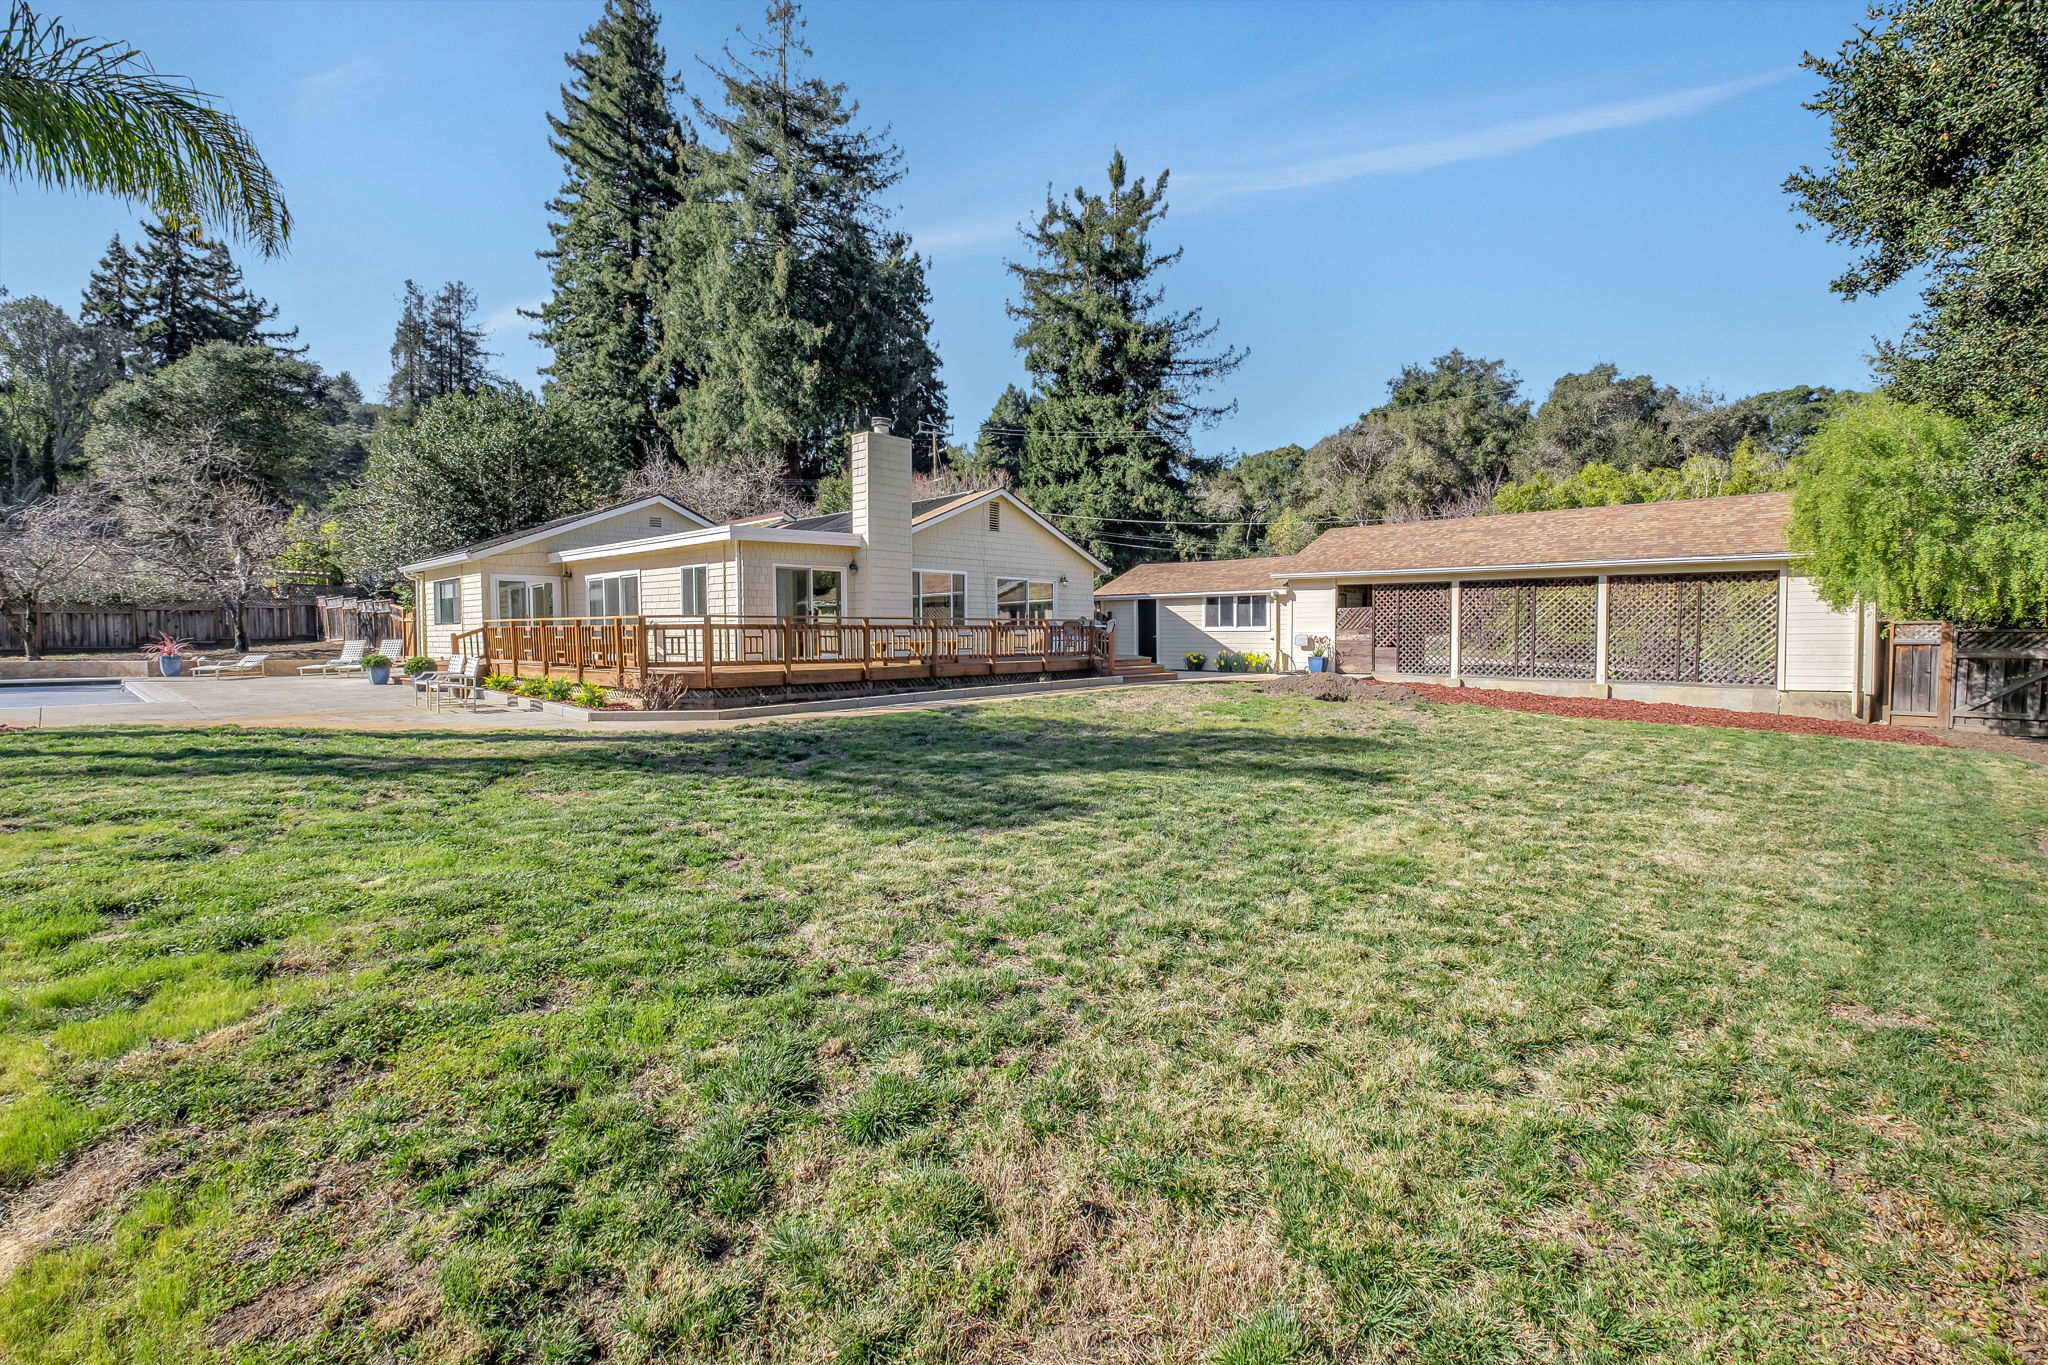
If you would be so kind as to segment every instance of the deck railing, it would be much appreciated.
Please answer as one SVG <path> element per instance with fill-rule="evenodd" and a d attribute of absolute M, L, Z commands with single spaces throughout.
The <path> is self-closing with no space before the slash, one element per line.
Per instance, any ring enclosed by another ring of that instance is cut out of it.
<path fill-rule="evenodd" d="M 453 637 L 452 651 L 485 659 L 517 676 L 608 676 L 623 685 L 645 673 L 697 674 L 696 686 L 739 686 L 800 680 L 803 674 L 857 670 L 864 676 L 953 675 L 978 671 L 1012 671 L 1035 662 L 1044 671 L 1085 667 L 1107 672 L 1114 663 L 1113 628 L 1095 621 L 1046 619 L 955 621 L 898 618 L 710 617 L 619 616 L 495 620 Z"/>

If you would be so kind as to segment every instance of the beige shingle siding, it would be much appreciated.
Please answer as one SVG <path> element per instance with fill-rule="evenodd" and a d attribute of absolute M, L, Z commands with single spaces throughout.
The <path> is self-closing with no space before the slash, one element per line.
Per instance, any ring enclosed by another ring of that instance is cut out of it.
<path fill-rule="evenodd" d="M 995 579 L 1016 578 L 1055 583 L 1055 615 L 1062 620 L 1084 618 L 1094 613 L 1093 566 L 1082 556 L 1014 507 L 1005 506 L 998 531 L 989 531 L 984 507 L 975 507 L 942 520 L 915 526 L 912 535 L 912 564 L 915 571 L 966 573 L 967 579 L 967 616 L 972 619 L 987 619 L 995 614 Z M 1127 643 L 1120 629 L 1118 649 L 1124 649 Z M 1062 575 L 1068 579 L 1066 586 L 1057 586 Z"/>

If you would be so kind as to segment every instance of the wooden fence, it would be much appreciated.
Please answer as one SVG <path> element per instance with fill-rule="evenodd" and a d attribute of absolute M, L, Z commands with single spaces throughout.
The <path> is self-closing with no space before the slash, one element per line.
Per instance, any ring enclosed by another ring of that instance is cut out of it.
<path fill-rule="evenodd" d="M 1890 624 L 1886 673 L 1885 720 L 1894 725 L 1939 728 L 1977 728 L 2019 735 L 2048 735 L 2048 629 L 1964 629 L 1937 622 L 1899 622 Z"/>
<path fill-rule="evenodd" d="M 230 615 L 211 605 L 181 604 L 175 605 L 48 608 L 40 612 L 42 653 L 134 650 L 163 632 L 198 645 L 232 644 L 234 636 Z M 320 638 L 320 611 L 312 599 L 264 600 L 250 605 L 244 614 L 251 644 Z M 19 652 L 24 646 L 18 632 L 6 621 L 0 619 L 0 651 Z"/>

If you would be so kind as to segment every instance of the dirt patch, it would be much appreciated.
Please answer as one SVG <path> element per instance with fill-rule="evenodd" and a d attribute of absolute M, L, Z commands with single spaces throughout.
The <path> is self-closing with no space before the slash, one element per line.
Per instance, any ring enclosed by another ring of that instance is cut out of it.
<path fill-rule="evenodd" d="M 1953 729 L 1942 733 L 1943 741 L 1954 747 L 1962 747 L 1998 754 L 2048 766 L 2048 739 L 1998 734 L 1972 729 Z"/>
<path fill-rule="evenodd" d="M 1422 698 L 1418 692 L 1404 685 L 1377 682 L 1372 679 L 1329 674 L 1289 674 L 1271 680 L 1263 686 L 1268 694 L 1305 696 L 1316 700 L 1334 702 L 1380 702 L 1401 705 L 1411 705 Z"/>
<path fill-rule="evenodd" d="M 169 1151 L 146 1151 L 141 1143 L 113 1144 L 92 1151 L 68 1169 L 19 1196 L 6 1206 L 4 1223 L 0 1223 L 0 1283 L 41 1252 L 95 1235 L 139 1189 L 179 1164 L 181 1159 Z"/>
<path fill-rule="evenodd" d="M 1860 1003 L 1829 1006 L 1829 1014 L 1834 1018 L 1869 1028 L 1922 1029 L 1931 1027 L 1933 1022 L 1930 1018 L 1900 1011 L 1878 1012 Z"/>
<path fill-rule="evenodd" d="M 223 1312 L 211 1325 L 214 1339 L 225 1348 L 253 1342 L 283 1343 L 310 1340 L 345 1317 L 400 1318 L 409 1322 L 425 1314 L 436 1267 L 432 1260 L 413 1262 L 402 1238 L 385 1224 L 399 1203 L 396 1189 L 374 1182 L 368 1162 L 326 1166 L 302 1186 L 285 1190 L 279 1201 L 294 1221 L 305 1219 L 325 1222 L 329 1234 L 350 1248 L 315 1276 L 268 1288 L 256 1298 Z M 268 1245 L 251 1248 L 252 1255 L 267 1253 Z M 279 1233 L 280 1243 L 291 1238 L 288 1230 Z"/>
<path fill-rule="evenodd" d="M 1430 702 L 1459 703 L 1563 717 L 1748 729 L 1946 747 L 1932 732 L 1868 723 L 1612 699 L 1555 696 L 1484 688 L 1465 688 L 1413 682 L 1406 689 Z"/>

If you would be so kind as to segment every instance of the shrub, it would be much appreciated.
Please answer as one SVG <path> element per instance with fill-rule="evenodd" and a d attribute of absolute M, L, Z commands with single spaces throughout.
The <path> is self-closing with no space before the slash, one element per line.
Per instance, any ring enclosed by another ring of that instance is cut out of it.
<path fill-rule="evenodd" d="M 608 694 L 606 689 L 596 684 L 585 682 L 576 685 L 568 699 L 576 705 L 589 709 L 603 709 L 607 703 Z"/>
<path fill-rule="evenodd" d="M 1202 671 L 1208 662 L 1206 654 L 1198 652 L 1189 652 L 1184 657 L 1184 662 L 1187 669 L 1191 671 Z"/>
<path fill-rule="evenodd" d="M 491 674 L 484 679 L 483 686 L 489 690 L 511 693 L 517 693 L 520 689 L 520 682 L 511 676 L 502 674 Z"/>
<path fill-rule="evenodd" d="M 548 680 L 544 678 L 530 678 L 516 683 L 514 689 L 519 696 L 528 698 L 537 699 L 544 697 Z"/>
<path fill-rule="evenodd" d="M 435 660 L 426 656 L 414 656 L 405 660 L 401 666 L 402 672 L 409 677 L 416 677 L 422 674 L 435 671 L 438 666 Z"/>
<path fill-rule="evenodd" d="M 681 674 L 654 674 L 645 676 L 638 691 L 642 710 L 654 711 L 683 709 L 689 690 L 687 680 Z"/>
<path fill-rule="evenodd" d="M 561 703 L 569 701 L 576 687 L 568 679 L 549 677 L 540 680 L 539 694 L 543 699 L 553 702 Z"/>
<path fill-rule="evenodd" d="M 395 661 L 390 657 L 381 653 L 371 653 L 363 656 L 360 662 L 365 669 L 391 668 Z"/>

